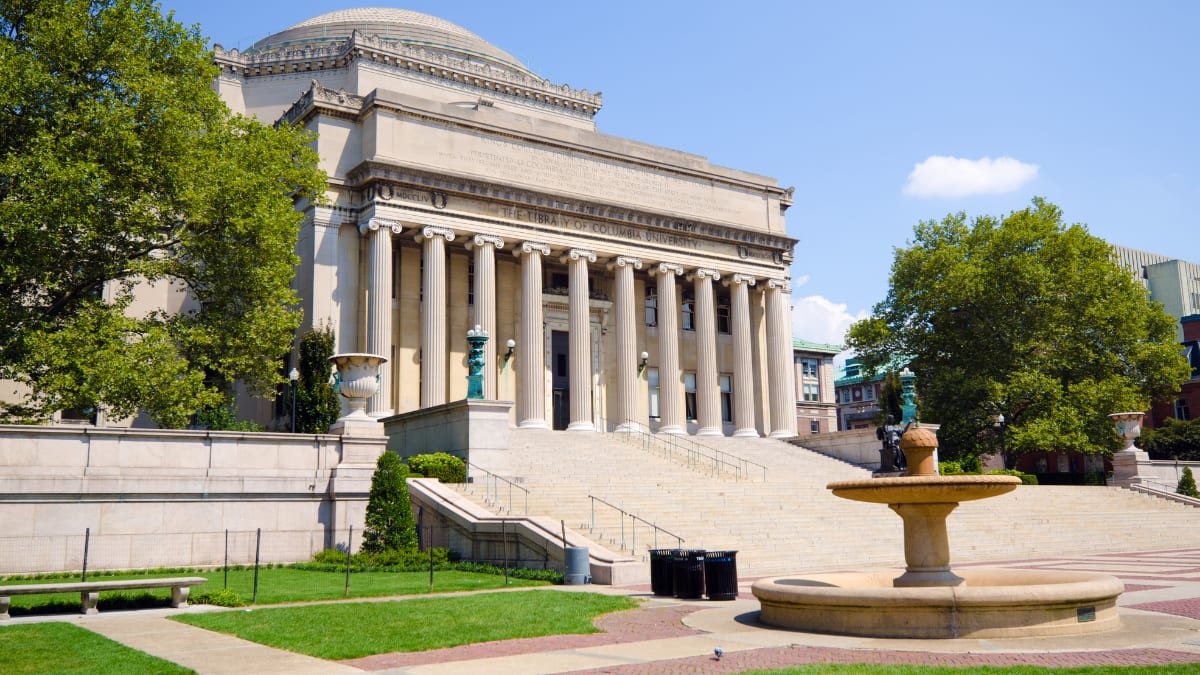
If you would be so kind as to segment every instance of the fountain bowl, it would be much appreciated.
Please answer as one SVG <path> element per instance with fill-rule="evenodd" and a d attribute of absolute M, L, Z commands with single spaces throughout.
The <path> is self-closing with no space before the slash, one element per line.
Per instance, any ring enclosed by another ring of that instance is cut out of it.
<path fill-rule="evenodd" d="M 761 622 L 772 626 L 809 632 L 871 637 L 900 638 L 1004 638 L 1076 635 L 1114 630 L 1120 626 L 1116 602 L 1124 584 L 1110 575 L 1057 571 L 970 568 L 954 570 L 964 583 L 956 586 L 894 587 L 893 571 L 825 573 L 792 578 L 784 577 L 755 581 L 752 591 L 761 603 Z"/>
<path fill-rule="evenodd" d="M 885 504 L 903 504 L 926 503 L 930 504 L 953 503 L 989 498 L 1011 492 L 1022 483 L 1016 476 L 1000 475 L 954 475 L 950 476 L 930 475 L 882 478 L 833 482 L 827 486 L 835 496 L 856 501 Z"/>

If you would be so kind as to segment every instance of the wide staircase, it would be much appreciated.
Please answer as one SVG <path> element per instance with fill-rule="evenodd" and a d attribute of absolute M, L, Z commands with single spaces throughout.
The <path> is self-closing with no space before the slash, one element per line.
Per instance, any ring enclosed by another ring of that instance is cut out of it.
<path fill-rule="evenodd" d="M 642 557 L 652 548 L 737 550 L 740 576 L 764 576 L 799 571 L 903 565 L 902 523 L 886 506 L 837 499 L 825 486 L 831 481 L 870 478 L 869 471 L 777 440 L 712 437 L 684 439 L 644 435 L 512 430 L 504 471 L 488 476 L 489 467 L 471 467 L 472 483 L 456 487 L 462 493 L 503 513 L 550 516 L 610 549 Z M 1022 486 L 1006 496 L 961 504 L 947 521 L 953 563 L 1200 546 L 1200 510 L 1118 488 L 1087 486 Z"/>

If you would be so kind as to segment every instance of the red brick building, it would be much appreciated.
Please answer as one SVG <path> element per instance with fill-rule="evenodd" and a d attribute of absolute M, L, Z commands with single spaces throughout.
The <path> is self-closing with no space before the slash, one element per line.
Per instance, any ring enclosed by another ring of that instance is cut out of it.
<path fill-rule="evenodd" d="M 1181 318 L 1180 323 L 1182 327 L 1184 339 L 1182 347 L 1192 369 L 1190 382 L 1185 383 L 1175 400 L 1157 404 L 1151 408 L 1145 422 L 1145 427 L 1161 427 L 1164 420 L 1170 418 L 1188 420 L 1200 414 L 1200 313 Z"/>

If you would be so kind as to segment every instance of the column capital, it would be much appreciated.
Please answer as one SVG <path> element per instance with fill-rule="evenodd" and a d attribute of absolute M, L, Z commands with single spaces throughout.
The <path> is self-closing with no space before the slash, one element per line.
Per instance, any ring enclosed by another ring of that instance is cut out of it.
<path fill-rule="evenodd" d="M 591 251 L 582 249 L 571 249 L 560 258 L 560 262 L 566 263 L 570 261 L 577 261 L 582 259 L 589 263 L 594 263 L 597 258 L 595 253 Z"/>
<path fill-rule="evenodd" d="M 687 280 L 699 279 L 703 280 L 707 278 L 716 281 L 720 279 L 720 273 L 716 270 L 705 268 L 697 268 L 688 274 Z"/>
<path fill-rule="evenodd" d="M 503 249 L 504 243 L 504 239 L 498 236 L 485 234 L 477 234 L 465 244 L 468 251 L 474 247 L 483 247 L 489 245 L 493 246 L 497 249 Z"/>
<path fill-rule="evenodd" d="M 455 240 L 455 233 L 451 229 L 435 226 L 425 226 L 420 231 L 413 239 L 419 243 L 424 239 L 432 239 L 439 236 L 444 238 L 447 242 Z"/>
<path fill-rule="evenodd" d="M 649 272 L 653 275 L 661 275 L 672 274 L 676 276 L 683 276 L 683 270 L 682 266 L 670 263 L 661 262 L 656 266 L 652 267 Z"/>
<path fill-rule="evenodd" d="M 748 276 L 740 273 L 735 273 L 731 276 L 726 278 L 724 285 L 728 286 L 744 284 L 748 286 L 755 286 L 757 282 L 756 278 L 752 276 Z"/>
<path fill-rule="evenodd" d="M 643 265 L 643 261 L 638 258 L 623 256 L 617 256 L 609 261 L 607 264 L 607 269 L 611 270 L 616 268 L 629 266 L 636 270 L 640 270 Z"/>
<path fill-rule="evenodd" d="M 550 249 L 548 245 L 544 243 L 527 241 L 513 247 L 513 256 L 520 257 L 525 254 L 539 253 L 544 256 L 550 255 Z"/>
<path fill-rule="evenodd" d="M 367 222 L 358 224 L 359 234 L 366 235 L 368 231 L 373 232 L 383 228 L 390 229 L 392 233 L 398 235 L 402 233 L 403 229 L 401 225 L 397 222 L 392 220 L 380 218 L 370 218 Z"/>
<path fill-rule="evenodd" d="M 770 289 L 777 289 L 782 291 L 785 293 L 790 293 L 791 288 L 787 279 L 776 279 L 772 278 L 767 280 L 767 287 Z"/>

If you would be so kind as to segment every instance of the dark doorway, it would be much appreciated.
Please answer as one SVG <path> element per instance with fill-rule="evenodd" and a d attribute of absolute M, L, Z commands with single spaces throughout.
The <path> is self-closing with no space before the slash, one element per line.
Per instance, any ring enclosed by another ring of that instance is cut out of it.
<path fill-rule="evenodd" d="M 550 359 L 552 371 L 552 402 L 553 406 L 552 417 L 552 425 L 554 430 L 566 430 L 570 422 L 569 333 L 564 331 L 551 331 L 551 352 Z"/>

